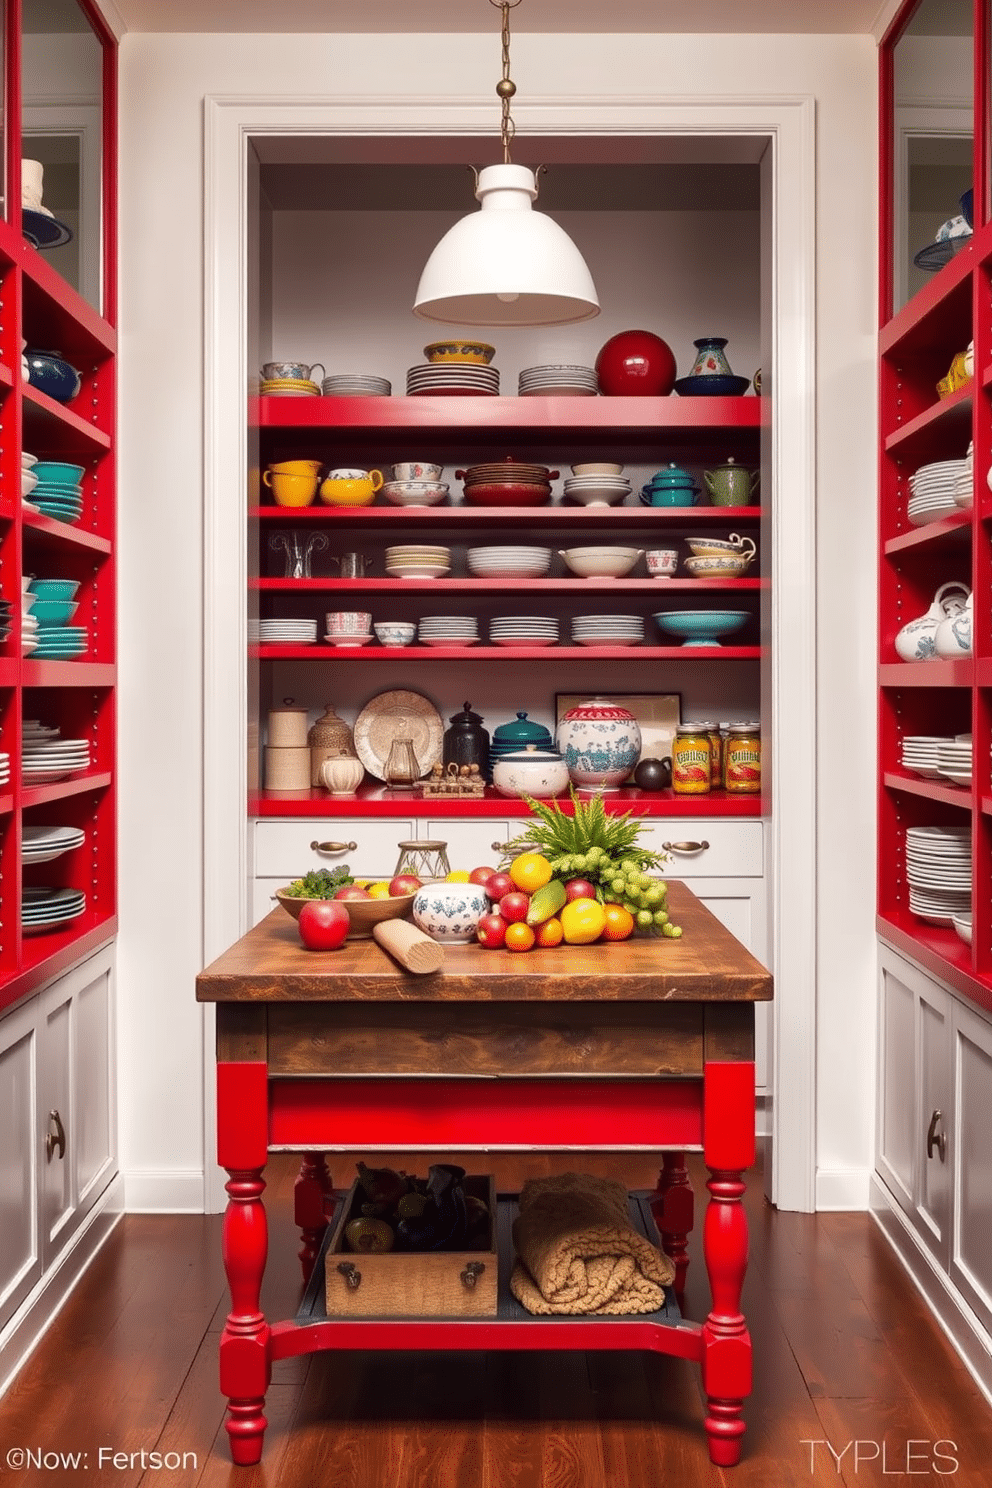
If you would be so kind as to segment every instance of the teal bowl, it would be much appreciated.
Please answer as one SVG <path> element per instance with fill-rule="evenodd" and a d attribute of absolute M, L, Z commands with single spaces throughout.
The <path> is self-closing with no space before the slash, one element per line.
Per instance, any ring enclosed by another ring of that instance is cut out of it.
<path fill-rule="evenodd" d="M 63 625 L 69 622 L 78 609 L 78 604 L 69 601 L 39 600 L 32 606 L 30 614 L 42 624 Z"/>
<path fill-rule="evenodd" d="M 62 462 L 38 461 L 32 468 L 33 473 L 37 475 L 39 482 L 48 483 L 64 486 L 74 486 L 79 484 L 86 472 L 85 467 Z"/>
<path fill-rule="evenodd" d="M 653 618 L 661 630 L 682 638 L 684 646 L 720 646 L 718 637 L 730 634 L 742 627 L 750 617 L 747 611 L 688 611 L 655 613 Z"/>
<path fill-rule="evenodd" d="M 73 600 L 80 586 L 79 582 L 66 579 L 32 579 L 28 587 L 29 592 L 35 595 L 39 601 L 69 601 Z"/>

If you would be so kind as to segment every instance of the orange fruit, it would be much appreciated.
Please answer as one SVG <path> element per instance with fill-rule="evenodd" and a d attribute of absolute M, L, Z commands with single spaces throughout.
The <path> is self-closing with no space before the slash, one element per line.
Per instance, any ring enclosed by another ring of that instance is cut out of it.
<path fill-rule="evenodd" d="M 507 949 L 514 951 L 527 951 L 532 948 L 535 942 L 535 931 L 523 921 L 511 923 L 507 928 L 505 943 Z"/>
<path fill-rule="evenodd" d="M 607 922 L 604 906 L 594 899 L 581 898 L 571 901 L 564 906 L 560 913 L 564 941 L 569 944 L 588 944 L 597 940 L 603 932 Z"/>
<path fill-rule="evenodd" d="M 508 870 L 510 878 L 516 887 L 527 894 L 532 894 L 551 881 L 553 871 L 547 858 L 538 853 L 530 852 L 518 855 L 511 863 Z"/>
<path fill-rule="evenodd" d="M 539 947 L 554 947 L 560 945 L 564 937 L 564 933 L 561 921 L 555 917 L 551 917 L 536 927 L 535 944 Z"/>
<path fill-rule="evenodd" d="M 378 881 L 369 885 L 367 891 L 372 899 L 382 899 L 390 897 L 389 890 L 389 883 L 386 881 Z"/>
<path fill-rule="evenodd" d="M 467 870 L 451 870 L 446 876 L 444 881 L 451 883 L 467 883 L 470 878 L 470 872 Z"/>
<path fill-rule="evenodd" d="M 623 941 L 632 934 L 635 927 L 635 921 L 633 916 L 623 905 L 615 903 L 609 903 L 603 906 L 606 917 L 606 924 L 602 935 L 603 941 Z"/>

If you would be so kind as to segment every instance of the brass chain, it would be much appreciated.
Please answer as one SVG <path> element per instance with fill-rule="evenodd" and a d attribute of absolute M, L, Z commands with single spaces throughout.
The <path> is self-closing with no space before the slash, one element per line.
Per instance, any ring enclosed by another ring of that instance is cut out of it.
<path fill-rule="evenodd" d="M 510 102 L 516 91 L 516 86 L 510 77 L 510 30 L 509 11 L 521 2 L 518 0 L 490 0 L 491 4 L 496 5 L 501 11 L 502 77 L 495 90 L 501 101 L 501 134 L 504 164 L 510 164 L 510 142 L 515 134 L 515 125 L 510 112 Z"/>

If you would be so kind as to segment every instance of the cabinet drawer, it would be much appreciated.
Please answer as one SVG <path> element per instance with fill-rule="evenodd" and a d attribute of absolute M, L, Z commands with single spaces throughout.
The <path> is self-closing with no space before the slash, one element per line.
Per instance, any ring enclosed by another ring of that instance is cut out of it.
<path fill-rule="evenodd" d="M 254 830 L 254 874 L 258 877 L 276 877 L 285 883 L 315 869 L 348 864 L 354 875 L 391 877 L 399 857 L 398 842 L 424 834 L 414 830 L 412 821 L 402 819 L 318 818 L 314 819 L 268 820 L 256 822 Z M 312 843 L 343 845 L 339 849 L 322 853 L 313 848 Z"/>
<path fill-rule="evenodd" d="M 523 821 L 493 820 L 476 818 L 464 819 L 446 819 L 427 821 L 423 836 L 444 841 L 447 845 L 447 856 L 452 869 L 470 869 L 483 865 L 497 865 L 502 854 L 502 846 L 524 829 Z M 494 849 L 493 843 L 501 844 Z"/>
<path fill-rule="evenodd" d="M 698 850 L 690 847 L 684 851 L 675 850 L 662 871 L 674 878 L 741 876 L 756 877 L 763 875 L 763 823 L 755 820 L 701 819 L 667 819 L 646 822 L 640 841 L 652 850 L 661 851 L 666 842 L 674 844 L 707 844 Z"/>

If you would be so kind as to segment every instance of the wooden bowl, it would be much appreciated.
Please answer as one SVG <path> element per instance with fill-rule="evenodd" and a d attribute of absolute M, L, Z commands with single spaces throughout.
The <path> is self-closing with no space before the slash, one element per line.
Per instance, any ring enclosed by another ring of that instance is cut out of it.
<path fill-rule="evenodd" d="M 373 925 L 388 919 L 405 917 L 409 912 L 415 895 L 411 894 L 378 899 L 341 901 L 347 910 L 351 924 L 349 938 L 371 938 Z M 282 889 L 273 896 L 294 919 L 298 920 L 303 904 L 314 901 L 305 897 L 289 895 Z"/>

